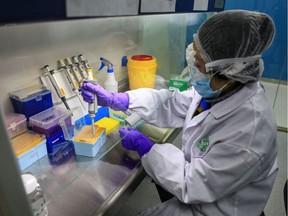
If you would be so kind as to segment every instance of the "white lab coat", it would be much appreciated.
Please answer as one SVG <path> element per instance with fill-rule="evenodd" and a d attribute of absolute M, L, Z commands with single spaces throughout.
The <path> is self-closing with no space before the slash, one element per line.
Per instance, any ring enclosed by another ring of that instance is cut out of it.
<path fill-rule="evenodd" d="M 182 215 L 229 216 L 257 216 L 261 214 L 269 197 L 278 170 L 276 157 L 277 153 L 277 130 L 273 110 L 267 100 L 262 86 L 258 83 L 248 84 L 228 98 L 216 104 L 211 108 L 201 113 L 192 119 L 191 118 L 202 97 L 194 89 L 183 92 L 175 91 L 173 94 L 166 90 L 141 89 L 129 91 L 130 104 L 128 112 L 138 112 L 148 122 L 161 127 L 183 127 L 182 150 L 178 149 L 172 144 L 155 144 L 148 153 L 142 157 L 142 164 L 148 174 L 165 189 L 176 196 L 174 198 L 144 211 L 141 215 L 163 215 L 167 216 L 172 215 L 178 216 Z"/>

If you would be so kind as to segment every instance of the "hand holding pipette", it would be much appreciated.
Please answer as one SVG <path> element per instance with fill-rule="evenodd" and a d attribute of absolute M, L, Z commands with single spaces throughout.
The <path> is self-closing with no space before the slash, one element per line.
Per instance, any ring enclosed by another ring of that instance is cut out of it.
<path fill-rule="evenodd" d="M 92 132 L 93 136 L 95 135 L 94 120 L 95 117 L 98 109 L 97 97 L 95 93 L 94 92 L 93 99 L 91 102 L 88 102 L 88 112 L 91 119 L 92 127 Z M 97 84 L 97 82 L 98 81 L 94 80 L 92 70 L 90 67 L 88 70 L 87 68 L 88 78 L 89 79 L 85 80 L 86 84 L 87 82 L 90 83 Z"/>

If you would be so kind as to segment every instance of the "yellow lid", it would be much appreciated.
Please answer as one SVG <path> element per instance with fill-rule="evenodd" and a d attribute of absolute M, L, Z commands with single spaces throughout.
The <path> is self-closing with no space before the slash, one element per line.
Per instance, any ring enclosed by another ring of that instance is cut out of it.
<path fill-rule="evenodd" d="M 118 121 L 118 120 L 106 117 L 103 118 L 98 121 L 94 123 L 96 124 L 94 125 L 100 126 L 98 127 L 105 128 L 106 130 L 106 135 L 108 135 L 111 131 L 112 133 L 112 130 L 116 128 L 120 125 L 120 121 Z"/>
<path fill-rule="evenodd" d="M 94 144 L 97 140 L 101 134 L 104 130 L 104 128 L 99 128 L 101 127 L 94 126 L 95 128 L 95 134 L 93 137 L 92 130 L 92 129 L 90 125 L 87 125 L 81 130 L 79 134 L 77 134 L 73 140 L 73 141 L 80 142 L 84 142 L 88 144 Z"/>
<path fill-rule="evenodd" d="M 45 138 L 45 136 L 41 134 L 38 134 L 32 131 L 28 131 L 23 134 L 16 137 L 11 140 L 15 154 L 17 157 L 23 154 L 34 147 L 41 143 Z"/>

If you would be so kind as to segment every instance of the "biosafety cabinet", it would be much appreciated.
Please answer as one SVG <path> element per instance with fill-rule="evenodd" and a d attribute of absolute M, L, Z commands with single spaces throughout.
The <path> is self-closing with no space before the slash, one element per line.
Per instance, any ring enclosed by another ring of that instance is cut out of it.
<path fill-rule="evenodd" d="M 32 174 L 36 179 L 45 197 L 45 204 L 49 216 L 58 215 L 116 215 L 121 206 L 145 176 L 139 157 L 133 152 L 127 151 L 122 147 L 117 128 L 123 126 L 121 122 L 111 123 L 105 128 L 105 132 L 99 130 L 100 147 L 97 152 L 89 156 L 78 155 L 73 152 L 73 143 L 67 144 L 64 150 L 54 157 L 50 158 L 47 138 L 47 134 L 54 123 L 49 121 L 50 115 L 44 119 L 48 121 L 44 123 L 34 114 L 26 117 L 25 121 L 29 120 L 29 124 L 23 126 L 23 116 L 14 121 L 13 129 L 16 124 L 23 135 L 37 126 L 39 135 L 35 136 L 33 132 L 29 132 L 28 137 L 33 136 L 38 143 L 46 146 L 46 150 L 35 144 L 33 152 L 28 154 L 28 163 L 36 154 L 36 161 L 26 167 L 21 167 L 10 135 L 17 132 L 10 133 L 11 127 L 7 126 L 7 116 L 15 112 L 13 101 L 18 103 L 20 96 L 12 99 L 10 94 L 20 89 L 30 88 L 34 86 L 41 86 L 48 89 L 48 94 L 44 89 L 41 98 L 48 97 L 45 101 L 50 101 L 49 92 L 53 103 L 47 105 L 39 112 L 41 117 L 47 116 L 40 112 L 51 112 L 59 117 L 59 121 L 66 118 L 66 126 L 75 125 L 76 114 L 70 116 L 72 120 L 67 120 L 70 114 L 62 102 L 45 69 L 46 64 L 54 72 L 61 90 L 65 92 L 66 101 L 72 111 L 81 106 L 82 113 L 87 114 L 87 103 L 81 101 L 72 89 L 61 70 L 59 60 L 83 55 L 89 64 L 98 83 L 103 85 L 106 78 L 106 70 L 97 71 L 101 66 L 100 57 L 108 59 L 112 62 L 116 79 L 118 83 L 118 92 L 129 90 L 129 80 L 126 59 L 136 55 L 144 55 L 153 56 L 157 62 L 157 67 L 154 88 L 162 88 L 177 87 L 177 79 L 186 66 L 185 53 L 186 46 L 192 41 L 192 36 L 203 21 L 218 11 L 223 10 L 225 1 L 218 0 L 196 1 L 152 1 L 148 0 L 136 1 L 127 0 L 91 1 L 62 1 L 46 1 L 40 6 L 38 1 L 26 3 L 14 1 L 6 1 L 1 9 L 0 44 L 1 55 L 0 72 L 1 107 L 0 134 L 0 215 L 32 215 L 31 200 L 27 197 L 20 174 Z M 140 121 L 138 128 L 156 143 L 173 142 L 182 129 L 158 128 Z M 105 118 L 114 113 L 104 108 L 98 108 Z M 37 106 L 24 96 L 24 104 L 31 106 L 30 110 Z M 67 140 L 66 136 L 59 135 L 56 140 Z M 115 126 L 111 132 L 107 133 L 107 127 Z"/>

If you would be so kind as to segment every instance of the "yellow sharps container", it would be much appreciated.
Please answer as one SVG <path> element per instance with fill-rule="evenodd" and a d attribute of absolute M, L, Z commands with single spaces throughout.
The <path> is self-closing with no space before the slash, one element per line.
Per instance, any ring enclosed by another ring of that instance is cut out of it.
<path fill-rule="evenodd" d="M 147 55 L 135 55 L 128 59 L 127 68 L 128 70 L 129 86 L 131 90 L 141 88 L 154 88 L 157 65 L 156 59 L 154 57 Z"/>

